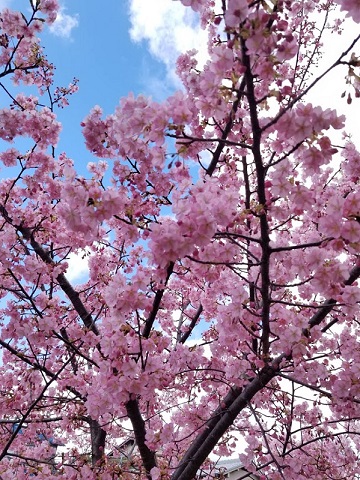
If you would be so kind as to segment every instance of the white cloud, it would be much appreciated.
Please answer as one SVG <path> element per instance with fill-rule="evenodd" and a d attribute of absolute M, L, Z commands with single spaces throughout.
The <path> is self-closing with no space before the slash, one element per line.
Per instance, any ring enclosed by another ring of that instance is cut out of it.
<path fill-rule="evenodd" d="M 69 281 L 74 284 L 79 283 L 83 283 L 88 280 L 89 272 L 89 267 L 88 263 L 89 257 L 89 252 L 86 248 L 84 251 L 80 251 L 77 253 L 70 253 L 67 258 L 68 268 L 66 272 L 66 276 Z"/>
<path fill-rule="evenodd" d="M 307 99 L 315 105 L 320 105 L 324 108 L 336 108 L 338 115 L 344 114 L 346 117 L 346 132 L 350 134 L 354 143 L 359 147 L 360 143 L 358 132 L 359 128 L 358 115 L 359 103 L 359 99 L 354 98 L 354 89 L 346 83 L 346 76 L 349 68 L 345 65 L 339 65 L 329 73 L 324 80 L 319 82 L 308 95 Z M 325 46 L 324 50 L 324 54 L 319 61 L 319 65 L 313 68 L 314 75 L 311 80 L 323 72 L 338 59 L 342 52 L 346 50 L 359 33 L 359 25 L 354 22 L 350 19 L 346 19 L 343 28 L 343 32 L 339 37 L 329 30 L 325 30 L 323 40 Z M 343 144 L 342 132 L 337 132 L 331 131 L 332 142 L 336 144 Z M 359 41 L 354 48 L 345 59 L 349 59 L 352 52 L 359 53 Z M 353 100 L 351 104 L 347 104 L 347 96 L 349 92 Z M 339 19 L 345 16 L 337 10 L 336 12 Z M 343 92 L 345 92 L 345 98 L 340 97 Z"/>
<path fill-rule="evenodd" d="M 65 9 L 62 7 L 59 11 L 56 19 L 54 23 L 50 27 L 50 31 L 56 36 L 64 38 L 70 38 L 73 29 L 77 27 L 79 23 L 78 16 L 76 15 L 72 16 L 65 13 Z"/>
<path fill-rule="evenodd" d="M 168 0 L 130 0 L 130 18 L 131 26 L 130 35 L 132 40 L 136 42 L 146 41 L 147 42 L 150 53 L 158 60 L 165 64 L 167 75 L 166 81 L 175 86 L 179 86 L 179 81 L 176 76 L 175 71 L 176 60 L 180 53 L 194 48 L 199 50 L 198 59 L 203 64 L 207 56 L 207 34 L 200 27 L 197 15 L 190 9 L 183 6 L 178 2 Z"/>

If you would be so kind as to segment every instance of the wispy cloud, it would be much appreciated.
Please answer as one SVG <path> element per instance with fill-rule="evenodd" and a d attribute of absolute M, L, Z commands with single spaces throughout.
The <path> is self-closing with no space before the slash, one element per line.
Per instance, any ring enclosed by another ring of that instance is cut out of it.
<path fill-rule="evenodd" d="M 10 6 L 12 1 L 13 0 L 0 0 L 0 10 L 1 10 Z"/>
<path fill-rule="evenodd" d="M 176 76 L 175 71 L 176 60 L 179 54 L 186 51 L 194 48 L 199 50 L 199 60 L 206 59 L 206 34 L 200 27 L 197 15 L 190 8 L 184 8 L 180 2 L 175 2 L 171 0 L 130 0 L 130 18 L 131 26 L 130 35 L 132 40 L 136 42 L 145 41 L 151 54 L 159 61 L 165 65 L 167 74 L 165 79 L 173 86 L 179 86 L 179 82 Z"/>
<path fill-rule="evenodd" d="M 79 25 L 78 15 L 74 15 L 72 16 L 65 13 L 65 8 L 61 7 L 58 13 L 56 20 L 50 27 L 50 31 L 56 36 L 69 39 L 71 36 L 72 30 Z"/>

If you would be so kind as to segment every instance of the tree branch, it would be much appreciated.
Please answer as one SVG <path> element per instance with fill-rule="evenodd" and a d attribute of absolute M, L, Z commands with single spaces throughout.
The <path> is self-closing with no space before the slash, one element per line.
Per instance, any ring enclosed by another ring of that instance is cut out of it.
<path fill-rule="evenodd" d="M 236 388 L 231 390 L 223 402 L 221 407 L 216 410 L 214 415 L 206 424 L 202 432 L 196 438 L 184 456 L 172 477 L 172 480 L 188 480 L 194 478 L 197 471 L 216 445 L 219 440 L 233 423 L 239 413 L 247 406 L 248 402 L 272 380 L 277 374 L 279 370 L 281 361 L 286 357 L 281 355 L 279 358 L 265 366 L 255 378 L 243 389 Z"/>
<path fill-rule="evenodd" d="M 66 367 L 71 361 L 71 356 L 61 367 L 57 373 L 52 376 L 49 381 L 45 383 L 45 385 L 42 389 L 36 400 L 32 402 L 26 411 L 22 416 L 18 424 L 14 430 L 10 438 L 5 445 L 0 455 L 0 462 L 7 454 L 9 449 L 15 438 L 20 431 L 27 418 L 36 405 L 41 401 L 46 391 L 53 382 L 58 379 L 60 374 Z"/>
<path fill-rule="evenodd" d="M 154 452 L 148 448 L 145 442 L 146 440 L 146 434 L 145 423 L 141 415 L 137 399 L 130 399 L 126 404 L 126 408 L 127 414 L 132 424 L 134 430 L 135 438 L 141 457 L 146 473 L 148 479 L 151 480 L 150 470 L 156 466 L 156 461 L 155 452 Z"/>
<path fill-rule="evenodd" d="M 206 172 L 210 177 L 214 172 L 216 167 L 219 160 L 221 154 L 226 144 L 225 140 L 226 140 L 233 126 L 235 118 L 245 86 L 245 78 L 243 78 L 239 87 L 237 91 L 237 99 L 233 102 L 232 106 L 227 123 L 224 129 L 221 139 L 218 140 L 218 144 L 214 153 L 211 161 L 206 171 Z"/>
<path fill-rule="evenodd" d="M 252 150 L 255 164 L 257 180 L 257 191 L 259 206 L 263 209 L 259 217 L 260 221 L 261 239 L 262 254 L 261 259 L 261 289 L 262 311 L 262 331 L 261 340 L 262 354 L 265 361 L 268 359 L 270 346 L 270 292 L 269 294 L 270 278 L 269 272 L 270 266 L 270 245 L 269 228 L 267 216 L 265 185 L 265 169 L 263 163 L 261 149 L 261 138 L 262 132 L 259 121 L 257 107 L 254 83 L 254 78 L 251 67 L 250 58 L 247 52 L 246 41 L 241 37 L 242 55 L 242 60 L 246 70 L 244 76 L 246 82 L 247 92 L 247 97 L 249 106 L 251 123 L 253 140 L 253 145 Z"/>
<path fill-rule="evenodd" d="M 170 262 L 167 271 L 167 275 L 165 281 L 164 288 L 157 290 L 154 299 L 152 309 L 147 319 L 146 319 L 144 328 L 142 333 L 142 337 L 147 338 L 149 337 L 151 330 L 157 314 L 160 307 L 161 301 L 164 294 L 165 288 L 172 273 L 174 268 L 174 262 Z"/>
<path fill-rule="evenodd" d="M 200 305 L 194 316 L 191 321 L 190 325 L 189 325 L 187 330 L 181 337 L 179 341 L 179 343 L 180 343 L 184 344 L 191 334 L 203 310 L 203 307 L 200 303 Z"/>
<path fill-rule="evenodd" d="M 268 384 L 275 377 L 280 373 L 280 366 L 283 361 L 291 359 L 291 352 L 286 354 L 284 353 L 262 368 L 260 372 L 242 389 L 236 388 L 231 389 L 222 403 L 222 406 L 217 409 L 205 425 L 204 429 L 194 440 L 182 459 L 171 478 L 174 480 L 188 480 L 194 478 L 197 471 L 216 445 L 220 439 L 231 425 L 242 410 L 247 407 L 249 401 Z M 309 337 L 309 330 L 323 321 L 328 313 L 333 309 L 336 303 L 332 298 L 324 302 L 323 309 L 318 311 L 309 321 L 309 327 L 303 331 L 303 335 Z M 348 278 L 344 283 L 349 286 L 360 277 L 360 266 L 357 266 L 352 269 Z"/>

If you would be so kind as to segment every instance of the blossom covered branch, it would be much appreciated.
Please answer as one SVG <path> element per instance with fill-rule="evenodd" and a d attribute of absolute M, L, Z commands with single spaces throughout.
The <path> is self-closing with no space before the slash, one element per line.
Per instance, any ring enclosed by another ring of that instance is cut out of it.
<path fill-rule="evenodd" d="M 185 480 L 215 477 L 215 456 L 238 456 L 247 477 L 295 480 L 354 477 L 358 472 L 360 388 L 359 384 L 360 154 L 346 130 L 346 118 L 329 105 L 314 105 L 306 98 L 337 69 L 344 73 L 347 98 L 358 98 L 360 89 L 359 35 L 343 46 L 341 55 L 317 71 L 326 29 L 337 35 L 349 22 L 360 22 L 358 2 L 351 0 L 320 2 L 223 0 L 180 0 L 185 8 L 192 7 L 209 36 L 208 60 L 200 68 L 194 50 L 180 55 L 176 69 L 184 87 L 161 103 L 142 96 L 122 98 L 114 113 L 105 117 L 98 106 L 81 123 L 86 146 L 94 156 L 86 175 L 80 175 L 72 158 L 56 151 L 61 128 L 54 107 L 65 107 L 78 86 L 75 79 L 66 87 L 54 87 L 54 68 L 45 56 L 38 37 L 46 24 L 54 21 L 58 7 L 56 0 L 31 0 L 28 15 L 6 9 L 0 12 L 0 85 L 10 104 L 0 108 L 0 138 L 10 146 L 0 151 L 0 161 L 6 174 L 0 180 L 0 297 L 2 362 L 0 366 L 0 474 L 2 478 L 59 477 L 70 479 L 121 478 L 127 480 Z M 87 261 L 88 270 L 80 285 L 69 282 L 69 261 L 75 257 Z M 65 455 L 57 458 L 48 440 L 61 434 Z M 26 136 L 32 147 L 23 152 L 22 138 Z"/>

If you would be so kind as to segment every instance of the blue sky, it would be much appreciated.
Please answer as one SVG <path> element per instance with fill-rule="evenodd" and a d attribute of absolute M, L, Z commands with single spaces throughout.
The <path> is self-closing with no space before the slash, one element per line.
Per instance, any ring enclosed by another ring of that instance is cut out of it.
<path fill-rule="evenodd" d="M 94 159 L 84 146 L 80 123 L 89 112 L 93 106 L 100 105 L 106 115 L 113 112 L 120 99 L 129 93 L 150 95 L 156 100 L 162 100 L 180 86 L 174 71 L 175 60 L 180 52 L 204 43 L 204 37 L 197 24 L 197 16 L 188 8 L 184 8 L 177 0 L 106 0 L 106 9 L 94 0 L 59 0 L 61 8 L 58 18 L 54 25 L 42 34 L 43 46 L 48 57 L 56 66 L 55 86 L 66 86 L 75 77 L 79 79 L 79 92 L 70 98 L 70 106 L 63 110 L 57 108 L 56 113 L 63 126 L 58 152 L 64 151 L 72 158 L 79 169 L 84 172 L 86 164 Z M 0 0 L 0 9 L 7 7 L 25 12 L 29 7 L 29 0 Z"/>
<path fill-rule="evenodd" d="M 56 154 L 64 152 L 73 159 L 80 174 L 89 175 L 86 169 L 87 163 L 96 160 L 85 147 L 80 124 L 94 105 L 100 105 L 105 114 L 112 114 L 120 99 L 130 92 L 152 96 L 157 101 L 163 100 L 181 85 L 175 74 L 175 60 L 181 52 L 201 45 L 204 52 L 206 44 L 206 38 L 199 28 L 197 18 L 191 9 L 183 7 L 179 2 L 171 0 L 107 0 L 105 8 L 99 6 L 99 2 L 92 0 L 60 0 L 61 9 L 55 24 L 42 33 L 42 44 L 49 59 L 56 67 L 55 86 L 67 86 L 74 77 L 79 78 L 79 91 L 70 98 L 70 105 L 64 109 L 56 108 L 55 112 L 63 126 Z M 74 255 L 71 259 L 68 274 L 69 280 L 76 283 L 84 281 L 88 271 L 87 260 Z M 0 9 L 6 7 L 25 12 L 29 7 L 29 0 L 0 0 Z M 2 96 L 1 101 L 7 100 Z"/>
<path fill-rule="evenodd" d="M 112 113 L 121 98 L 129 93 L 150 95 L 156 100 L 162 100 L 181 86 L 175 74 L 175 61 L 180 53 L 194 47 L 200 50 L 199 56 L 202 61 L 206 58 L 206 36 L 199 28 L 197 16 L 190 8 L 184 8 L 178 0 L 106 0 L 106 8 L 99 7 L 99 2 L 94 0 L 59 0 L 62 7 L 58 20 L 51 30 L 44 35 L 44 42 L 48 56 L 57 66 L 57 83 L 66 85 L 74 76 L 79 78 L 80 92 L 72 98 L 70 105 L 64 112 L 58 112 L 64 128 L 59 147 L 75 160 L 78 167 L 93 159 L 84 146 L 79 124 L 94 105 L 100 105 L 106 114 Z M 344 77 L 347 70 L 343 68 L 335 71 L 326 82 L 321 84 L 310 97 L 310 101 L 327 106 L 335 107 L 348 116 L 349 131 L 358 137 L 357 107 L 358 101 L 348 106 L 345 99 L 341 99 L 341 94 L 345 87 Z M 348 22 L 340 41 L 336 36 L 328 34 L 326 54 L 319 70 L 325 70 L 337 57 L 358 31 L 358 26 Z M 7 0 L 14 4 L 27 4 L 28 0 Z"/>
<path fill-rule="evenodd" d="M 158 101 L 163 100 L 181 86 L 175 74 L 175 62 L 180 53 L 195 47 L 200 49 L 200 61 L 206 57 L 206 36 L 199 28 L 197 15 L 190 9 L 183 7 L 178 1 L 168 0 L 107 0 L 101 7 L 96 0 L 59 0 L 61 7 L 56 23 L 41 34 L 42 42 L 49 60 L 56 66 L 55 86 L 67 86 L 74 77 L 79 78 L 79 91 L 70 98 L 70 105 L 64 109 L 54 110 L 63 126 L 56 154 L 64 152 L 74 160 L 77 170 L 84 175 L 88 175 L 86 168 L 87 163 L 96 160 L 85 147 L 80 124 L 94 106 L 99 105 L 106 114 L 111 114 L 115 109 L 120 99 L 129 93 L 149 95 Z M 74 284 L 83 283 L 88 277 L 88 258 L 72 253 L 69 257 L 68 279 Z M 0 0 L 0 9 L 5 7 L 26 12 L 29 6 L 29 0 Z"/>
<path fill-rule="evenodd" d="M 200 49 L 200 59 L 205 60 L 206 37 L 199 27 L 197 17 L 191 9 L 183 7 L 178 0 L 108 0 L 100 6 L 97 0 L 59 0 L 61 9 L 56 23 L 42 35 L 46 53 L 57 68 L 55 81 L 56 85 L 65 86 L 75 77 L 79 79 L 79 92 L 70 99 L 70 106 L 63 110 L 58 109 L 56 113 L 64 126 L 58 151 L 66 151 L 80 169 L 94 159 L 85 148 L 81 132 L 80 123 L 89 112 L 93 106 L 100 105 L 106 114 L 112 113 L 121 98 L 129 93 L 150 95 L 156 100 L 162 100 L 180 86 L 174 71 L 175 61 L 179 53 L 195 47 Z M 357 119 L 357 101 L 350 107 L 340 97 L 345 71 L 341 75 L 333 78 L 314 93 L 312 100 L 315 104 L 320 100 L 322 104 L 333 104 L 335 96 L 339 98 L 339 107 L 352 119 Z M 24 11 L 29 8 L 29 0 L 0 0 L 0 9 L 6 6 Z M 337 57 L 336 49 L 344 47 L 342 42 L 329 40 L 329 44 L 327 65 Z M 354 32 L 348 25 L 344 35 L 351 37 Z"/>
<path fill-rule="evenodd" d="M 57 86 L 66 86 L 75 77 L 79 79 L 79 92 L 70 99 L 70 106 L 63 110 L 57 108 L 56 112 L 63 126 L 60 142 L 56 153 L 66 152 L 74 161 L 81 174 L 86 174 L 86 164 L 95 159 L 85 148 L 80 125 L 93 106 L 100 105 L 106 114 L 112 113 L 121 98 L 132 92 L 136 95 L 140 93 L 151 96 L 158 101 L 165 98 L 180 86 L 175 74 L 175 62 L 180 52 L 195 48 L 200 49 L 199 57 L 203 62 L 206 57 L 206 37 L 199 27 L 197 17 L 191 9 L 183 7 L 178 0 L 108 0 L 101 3 L 94 0 L 59 0 L 61 9 L 57 20 L 49 31 L 48 27 L 42 36 L 46 54 L 57 67 L 55 81 Z M 344 88 L 344 70 L 335 74 L 319 87 L 311 98 L 311 102 L 333 107 L 336 98 L 336 107 L 348 116 L 350 129 L 358 139 L 358 100 L 349 106 L 340 96 Z M 324 59 L 324 69 L 331 63 L 349 42 L 341 43 L 336 37 L 327 39 L 329 47 Z M 29 0 L 0 0 L 0 8 L 8 7 L 25 11 L 29 8 Z M 352 38 L 359 27 L 349 22 L 343 36 Z"/>

